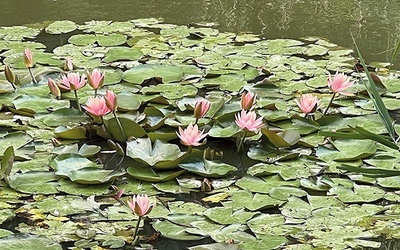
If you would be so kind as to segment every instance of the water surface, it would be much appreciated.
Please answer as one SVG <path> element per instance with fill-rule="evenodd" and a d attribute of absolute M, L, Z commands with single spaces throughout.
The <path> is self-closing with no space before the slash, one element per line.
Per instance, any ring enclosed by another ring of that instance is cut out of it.
<path fill-rule="evenodd" d="M 367 61 L 389 61 L 399 38 L 400 25 L 398 21 L 400 17 L 400 1 L 348 0 L 314 0 L 310 1 L 298 0 L 188 0 L 181 1 L 171 0 L 88 0 L 84 1 L 80 0 L 2 0 L 2 6 L 0 12 L 0 26 L 8 26 L 67 19 L 80 23 L 90 20 L 111 20 L 122 21 L 139 18 L 152 17 L 163 17 L 166 22 L 178 24 L 189 24 L 193 22 L 216 22 L 220 31 L 243 32 L 250 32 L 261 34 L 267 38 L 299 38 L 307 36 L 313 36 L 324 37 L 335 43 L 349 48 L 353 47 L 350 32 L 354 35 Z M 400 69 L 400 61 L 396 61 L 396 66 Z"/>

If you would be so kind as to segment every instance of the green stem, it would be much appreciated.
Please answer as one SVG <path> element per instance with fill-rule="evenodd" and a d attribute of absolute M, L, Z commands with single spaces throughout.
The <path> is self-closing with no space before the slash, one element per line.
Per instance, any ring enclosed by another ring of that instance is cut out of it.
<path fill-rule="evenodd" d="M 140 224 L 140 223 L 142 216 L 139 216 L 139 217 L 136 224 L 135 229 L 133 236 L 133 242 L 135 242 L 137 235 Z"/>
<path fill-rule="evenodd" d="M 37 82 L 34 76 L 33 75 L 33 74 L 30 67 L 28 67 L 28 70 L 32 80 L 34 84 L 37 84 Z"/>
<path fill-rule="evenodd" d="M 16 89 L 16 87 L 14 83 L 12 82 L 9 83 L 12 85 L 12 86 L 15 91 Z"/>
<path fill-rule="evenodd" d="M 323 114 L 325 116 L 327 113 L 335 97 L 336 93 L 333 93 L 332 98 L 331 98 L 329 103 Z"/>
<path fill-rule="evenodd" d="M 117 116 L 115 111 L 113 111 L 113 114 L 119 127 L 121 133 L 123 137 L 123 141 L 126 141 L 127 139 L 126 133 L 125 132 L 123 128 L 121 123 L 120 122 L 119 118 Z"/>
<path fill-rule="evenodd" d="M 199 119 L 197 118 L 196 117 L 195 126 L 197 124 Z"/>
<path fill-rule="evenodd" d="M 246 135 L 246 131 L 242 131 L 244 132 L 242 138 L 241 137 L 240 142 L 237 148 L 237 152 L 240 152 L 243 146 L 244 146 L 244 142 Z"/>
<path fill-rule="evenodd" d="M 79 112 L 80 111 L 82 111 L 81 108 L 79 101 L 78 94 L 77 95 L 77 90 L 74 90 L 75 97 Z"/>
<path fill-rule="evenodd" d="M 97 89 L 94 90 L 95 94 L 94 92 L 94 97 L 98 96 L 97 95 Z"/>

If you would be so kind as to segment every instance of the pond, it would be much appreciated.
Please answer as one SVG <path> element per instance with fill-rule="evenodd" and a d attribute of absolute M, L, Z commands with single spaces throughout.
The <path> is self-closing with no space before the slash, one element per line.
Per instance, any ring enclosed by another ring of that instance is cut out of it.
<path fill-rule="evenodd" d="M 398 124 L 392 124 L 389 115 L 398 112 L 400 105 L 400 73 L 381 64 L 370 81 L 367 74 L 354 69 L 355 58 L 349 36 L 321 38 L 326 33 L 305 28 L 314 26 L 293 13 L 303 12 L 320 21 L 326 12 L 341 13 L 340 21 L 349 22 L 360 9 L 359 34 L 352 30 L 358 44 L 365 50 L 363 18 L 366 12 L 385 9 L 371 2 L 360 3 L 346 12 L 346 5 L 322 1 L 305 3 L 301 1 L 271 2 L 261 9 L 254 1 L 241 2 L 201 1 L 183 3 L 150 1 L 135 7 L 132 0 L 119 4 L 86 2 L 31 1 L 36 11 L 20 1 L 21 19 L 7 18 L 0 29 L 1 70 L 0 79 L 0 118 L 0 246 L 5 250 L 26 249 L 134 249 L 134 243 L 141 243 L 136 249 L 245 250 L 288 249 L 396 249 L 399 245 L 400 186 Z M 364 57 L 387 61 L 388 54 L 371 54 Z M 7 2 L 6 13 L 16 13 L 15 7 Z M 346 25 L 331 25 L 329 33 Z M 165 19 L 147 18 L 149 12 Z M 117 17 L 110 16 L 109 9 L 114 9 Z M 70 19 L 53 22 L 47 19 Z M 218 28 L 208 22 L 219 22 Z M 132 198 L 140 193 L 148 196 Z M 134 239 L 138 228 L 140 238 Z"/>
<path fill-rule="evenodd" d="M 29 0 L 12 1 L 3 1 L 0 19 L 0 26 L 7 26 L 59 20 L 70 20 L 80 23 L 91 20 L 105 20 L 124 21 L 137 18 L 156 17 L 164 18 L 166 22 L 170 23 L 187 25 L 191 23 L 206 22 L 212 22 L 218 24 L 217 28 L 223 31 L 236 32 L 251 32 L 257 34 L 261 34 L 267 38 L 299 38 L 307 36 L 323 37 L 343 47 L 353 48 L 353 43 L 350 35 L 350 31 L 357 40 L 366 60 L 370 62 L 380 61 L 385 62 L 390 61 L 394 50 L 399 40 L 400 28 L 400 2 L 396 1 L 352 0 L 345 1 L 341 0 L 268 0 L 264 1 L 254 0 L 243 1 L 239 0 L 191 0 L 181 1 L 167 0 L 163 1 L 155 0 L 137 0 L 91 1 L 71 0 L 67 1 L 53 0 Z M 395 66 L 400 65 L 397 60 Z"/>

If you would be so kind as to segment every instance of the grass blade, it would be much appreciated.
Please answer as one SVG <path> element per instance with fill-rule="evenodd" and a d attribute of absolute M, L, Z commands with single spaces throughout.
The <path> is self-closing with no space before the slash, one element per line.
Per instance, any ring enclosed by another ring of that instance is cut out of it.
<path fill-rule="evenodd" d="M 383 123 L 393 142 L 396 142 L 396 134 L 393 121 L 389 114 L 389 113 L 383 102 L 383 101 L 379 93 L 369 72 L 360 51 L 352 34 L 351 34 L 360 62 L 363 66 L 368 79 L 368 81 L 363 81 L 367 91 Z"/>

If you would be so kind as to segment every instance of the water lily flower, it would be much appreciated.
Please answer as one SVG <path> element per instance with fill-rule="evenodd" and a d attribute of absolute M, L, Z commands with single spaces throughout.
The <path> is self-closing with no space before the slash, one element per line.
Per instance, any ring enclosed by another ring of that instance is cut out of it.
<path fill-rule="evenodd" d="M 25 49 L 23 53 L 24 63 L 27 68 L 32 68 L 34 65 L 32 54 L 30 49 L 26 48 Z"/>
<path fill-rule="evenodd" d="M 64 90 L 73 90 L 75 91 L 85 86 L 86 84 L 86 80 L 84 75 L 80 76 L 79 73 L 67 73 L 67 75 L 63 75 L 59 87 Z"/>
<path fill-rule="evenodd" d="M 344 92 L 343 91 L 349 87 L 354 84 L 354 81 L 350 81 L 349 77 L 344 74 L 345 73 L 340 73 L 336 72 L 336 73 L 332 78 L 331 74 L 329 74 L 328 79 L 328 87 L 335 93 L 348 94 Z"/>
<path fill-rule="evenodd" d="M 313 113 L 318 108 L 320 104 L 320 100 L 315 96 L 311 94 L 304 94 L 300 97 L 300 101 L 296 100 L 295 101 L 298 106 L 303 113 L 306 114 Z"/>
<path fill-rule="evenodd" d="M 203 144 L 199 142 L 208 135 L 208 133 L 204 133 L 204 129 L 203 131 L 199 131 L 197 124 L 193 125 L 190 123 L 187 128 L 183 130 L 180 126 L 179 129 L 179 133 L 177 133 L 177 134 L 180 139 L 182 144 L 186 146 L 198 146 Z"/>
<path fill-rule="evenodd" d="M 61 91 L 58 85 L 50 78 L 48 80 L 48 86 L 50 90 L 51 93 L 59 99 L 61 96 Z"/>
<path fill-rule="evenodd" d="M 88 71 L 87 76 L 88 84 L 94 89 L 96 90 L 102 87 L 104 82 L 104 73 L 101 73 L 100 70 L 96 69 L 94 69 L 91 74 Z"/>
<path fill-rule="evenodd" d="M 107 107 L 106 102 L 104 97 L 92 97 L 90 98 L 89 98 L 85 105 L 83 107 L 87 112 L 94 116 L 99 117 L 106 115 L 112 111 Z"/>
<path fill-rule="evenodd" d="M 353 94 L 349 93 L 343 92 L 345 90 L 349 87 L 354 84 L 354 81 L 350 81 L 349 77 L 344 74 L 345 73 L 340 73 L 336 72 L 336 74 L 332 77 L 329 73 L 328 80 L 328 86 L 333 92 L 332 98 L 331 98 L 329 103 L 323 114 L 324 115 L 326 115 L 337 93 L 349 96 Z"/>
<path fill-rule="evenodd" d="M 128 200 L 127 203 L 130 209 L 131 209 L 133 213 L 140 217 L 144 216 L 151 212 L 152 208 L 149 197 L 146 195 L 138 195 L 132 197 L 132 200 Z"/>
<path fill-rule="evenodd" d="M 194 115 L 196 119 L 199 119 L 205 116 L 205 115 L 208 111 L 210 108 L 211 104 L 212 103 L 205 99 L 199 100 L 201 101 L 196 102 L 194 109 Z"/>
<path fill-rule="evenodd" d="M 256 98 L 256 94 L 252 92 L 246 92 L 248 93 L 243 93 L 241 97 L 241 107 L 242 109 L 248 111 L 246 110 L 251 110 L 254 104 L 255 104 Z"/>
<path fill-rule="evenodd" d="M 106 91 L 105 99 L 107 107 L 114 112 L 116 111 L 118 106 L 117 103 L 117 99 L 116 95 L 113 91 L 109 90 Z"/>
<path fill-rule="evenodd" d="M 256 111 L 250 111 L 242 110 L 241 112 L 235 115 L 235 121 L 238 126 L 242 129 L 246 131 L 255 131 L 262 127 L 264 125 L 262 121 L 263 118 L 261 117 L 257 119 L 256 120 L 257 116 L 255 112 Z"/>
<path fill-rule="evenodd" d="M 72 71 L 74 67 L 72 61 L 73 60 L 69 57 L 67 57 L 65 61 L 63 69 L 66 71 Z"/>

